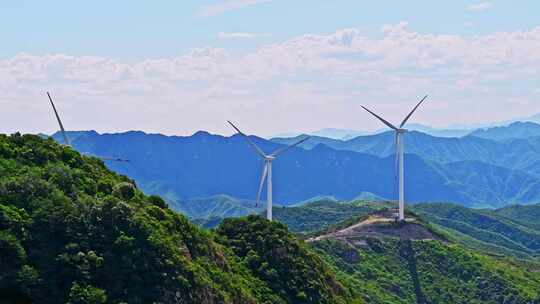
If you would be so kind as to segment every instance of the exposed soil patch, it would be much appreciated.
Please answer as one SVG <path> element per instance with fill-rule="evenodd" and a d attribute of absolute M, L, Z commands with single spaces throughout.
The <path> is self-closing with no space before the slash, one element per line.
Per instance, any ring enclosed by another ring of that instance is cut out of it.
<path fill-rule="evenodd" d="M 317 241 L 327 239 L 335 239 L 345 241 L 350 244 L 360 247 L 365 244 L 364 239 L 369 238 L 396 238 L 404 240 L 444 240 L 442 239 L 412 217 L 408 217 L 405 222 L 396 222 L 392 212 L 376 213 L 358 223 L 338 231 L 308 239 L 307 242 Z"/>

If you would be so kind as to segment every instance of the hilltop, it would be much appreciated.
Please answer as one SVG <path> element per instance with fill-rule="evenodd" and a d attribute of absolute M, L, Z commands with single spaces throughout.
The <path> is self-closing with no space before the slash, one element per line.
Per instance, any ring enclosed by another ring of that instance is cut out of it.
<path fill-rule="evenodd" d="M 369 303 L 534 303 L 540 302 L 540 292 L 537 287 L 540 283 L 539 264 L 517 264 L 512 261 L 488 257 L 449 241 L 444 234 L 435 229 L 413 214 L 409 213 L 406 222 L 394 222 L 394 210 L 382 210 L 371 214 L 362 216 L 354 221 L 348 221 L 349 225 L 325 231 L 306 240 L 329 263 L 340 278 L 360 297 Z"/>
<path fill-rule="evenodd" d="M 326 233 L 307 239 L 308 242 L 315 242 L 328 239 L 333 240 L 340 240 L 357 246 L 360 244 L 367 244 L 365 239 L 372 238 L 377 238 L 381 239 L 390 238 L 394 238 L 402 240 L 445 240 L 442 236 L 431 229 L 424 223 L 417 218 L 408 214 L 405 222 L 400 222 L 396 221 L 396 209 L 386 209 L 362 217 L 358 222 L 347 227 Z"/>

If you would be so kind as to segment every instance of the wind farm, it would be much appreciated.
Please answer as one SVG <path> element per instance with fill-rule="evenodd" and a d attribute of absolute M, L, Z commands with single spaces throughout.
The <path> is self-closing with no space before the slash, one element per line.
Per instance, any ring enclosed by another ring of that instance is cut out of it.
<path fill-rule="evenodd" d="M 432 1 L 304 1 L 247 0 L 174 1 L 0 1 L 2 43 L 0 53 L 0 304 L 144 304 L 540 304 L 540 42 L 539 1 L 526 0 L 515 3 L 488 0 Z"/>

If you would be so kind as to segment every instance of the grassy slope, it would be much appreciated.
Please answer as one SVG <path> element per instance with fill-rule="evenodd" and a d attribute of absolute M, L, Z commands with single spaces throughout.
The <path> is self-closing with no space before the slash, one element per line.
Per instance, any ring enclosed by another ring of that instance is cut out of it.
<path fill-rule="evenodd" d="M 524 206 L 520 205 L 510 206 L 493 211 L 498 215 L 505 217 L 530 228 L 540 231 L 540 204 L 533 205 L 528 205 Z"/>
<path fill-rule="evenodd" d="M 455 240 L 470 247 L 492 253 L 516 256 L 521 257 L 536 257 L 540 255 L 540 230 L 535 230 L 533 226 L 526 226 L 514 219 L 500 215 L 504 212 L 485 210 L 479 210 L 471 209 L 449 204 L 422 204 L 411 207 L 414 211 L 430 222 L 435 224 L 439 228 L 445 231 Z M 530 212 L 534 208 L 539 206 L 526 208 Z M 509 209 L 499 209 L 508 213 Z"/>
<path fill-rule="evenodd" d="M 448 246 L 436 241 L 407 241 L 370 239 L 368 248 L 358 249 L 336 241 L 322 241 L 313 244 L 315 248 L 335 270 L 341 280 L 347 282 L 352 290 L 366 301 L 370 303 L 536 303 L 540 300 L 540 276 L 537 268 L 532 271 L 523 265 L 516 265 L 509 261 L 499 260 L 478 254 L 457 245 Z"/>

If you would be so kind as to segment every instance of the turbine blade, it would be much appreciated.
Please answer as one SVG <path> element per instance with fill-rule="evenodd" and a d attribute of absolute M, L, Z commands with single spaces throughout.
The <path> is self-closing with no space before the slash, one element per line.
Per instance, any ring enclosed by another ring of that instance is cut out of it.
<path fill-rule="evenodd" d="M 258 191 L 257 195 L 256 206 L 254 207 L 258 207 L 260 202 L 260 199 L 264 183 L 265 180 L 267 176 L 268 170 L 268 164 L 265 160 L 265 162 L 262 173 Z"/>
<path fill-rule="evenodd" d="M 66 133 L 60 118 L 58 113 L 56 109 L 52 99 L 49 93 L 50 92 L 46 92 L 51 104 L 57 120 L 60 127 L 61 133 L 63 137 L 65 142 L 67 145 L 71 146 L 71 143 Z"/>
<path fill-rule="evenodd" d="M 306 137 L 301 140 L 300 140 L 297 142 L 288 146 L 284 147 L 278 149 L 272 153 L 271 152 L 271 156 L 275 156 L 274 157 L 288 150 L 301 144 L 311 138 L 311 136 L 306 136 Z"/>
<path fill-rule="evenodd" d="M 256 146 L 254 142 L 252 142 L 250 138 L 236 127 L 231 121 L 227 121 L 238 133 L 239 134 L 243 136 L 246 140 L 255 150 L 261 157 L 266 158 L 266 156 L 264 152 L 257 146 Z"/>
<path fill-rule="evenodd" d="M 363 106 L 361 107 L 365 109 L 365 110 L 374 116 L 386 125 L 392 129 L 397 130 L 399 129 L 392 124 L 384 119 L 367 108 Z"/>
<path fill-rule="evenodd" d="M 422 98 L 422 99 L 413 109 L 405 118 L 401 124 L 400 123 L 400 128 L 401 128 L 405 125 L 408 120 L 412 115 L 425 100 L 428 96 L 429 95 L 427 95 Z"/>

